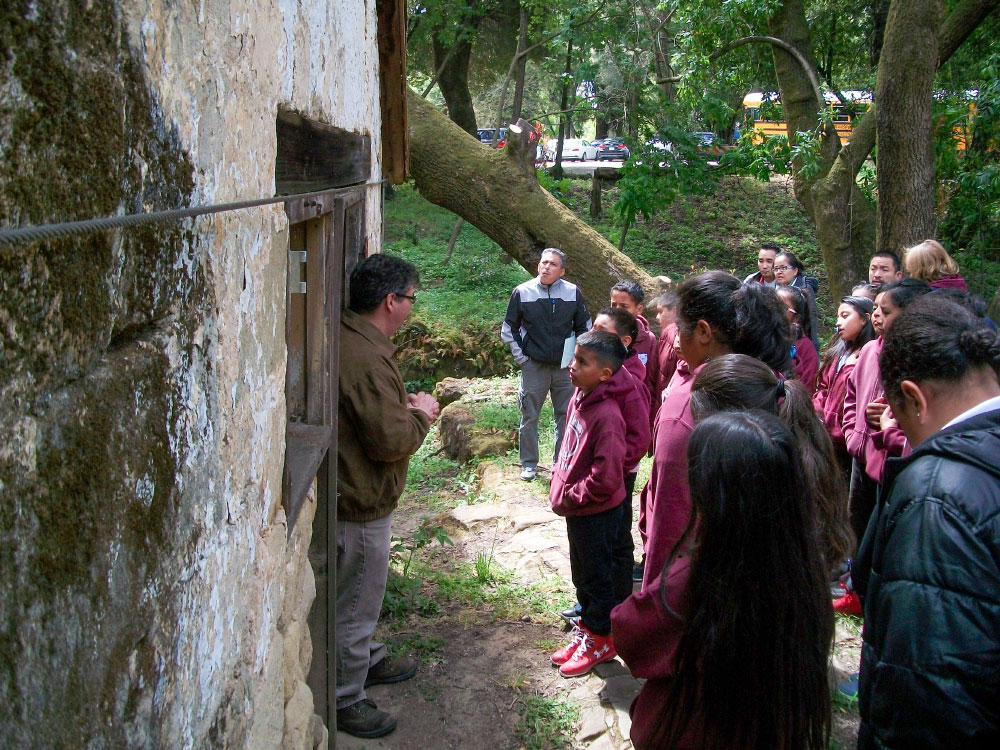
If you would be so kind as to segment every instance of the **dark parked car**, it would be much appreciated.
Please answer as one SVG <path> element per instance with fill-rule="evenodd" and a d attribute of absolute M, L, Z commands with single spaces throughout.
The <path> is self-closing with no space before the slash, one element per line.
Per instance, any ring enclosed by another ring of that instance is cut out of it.
<path fill-rule="evenodd" d="M 478 128 L 477 133 L 481 143 L 492 146 L 494 128 Z M 507 133 L 507 127 L 500 127 L 496 145 L 497 148 L 502 148 L 505 144 Z"/>
<path fill-rule="evenodd" d="M 630 152 L 623 139 L 617 138 L 608 138 L 598 147 L 597 160 L 619 160 L 624 161 L 629 158 Z"/>

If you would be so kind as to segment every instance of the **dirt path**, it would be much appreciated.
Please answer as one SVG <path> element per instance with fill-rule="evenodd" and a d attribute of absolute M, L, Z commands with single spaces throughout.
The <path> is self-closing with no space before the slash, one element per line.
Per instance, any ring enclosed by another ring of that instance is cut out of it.
<path fill-rule="evenodd" d="M 641 683 L 633 678 L 620 660 L 599 666 L 591 675 L 573 680 L 565 679 L 549 663 L 548 654 L 564 642 L 567 635 L 556 613 L 573 599 L 564 521 L 548 511 L 547 481 L 520 482 L 517 467 L 504 461 L 480 465 L 474 482 L 460 474 L 453 479 L 453 500 L 479 501 L 449 510 L 427 511 L 448 501 L 444 493 L 412 492 L 405 496 L 394 521 L 394 533 L 411 544 L 425 517 L 448 533 L 454 545 L 428 544 L 414 551 L 406 579 L 392 576 L 379 635 L 393 648 L 409 651 L 422 661 L 415 678 L 397 685 L 372 687 L 368 694 L 379 706 L 400 718 L 397 731 L 379 740 L 360 740 L 338 732 L 335 747 L 348 750 L 367 748 L 472 748 L 482 750 L 573 748 L 616 750 L 630 749 L 628 708 Z M 834 712 L 834 747 L 853 748 L 857 729 L 856 711 L 841 707 Z M 844 670 L 856 663 L 857 633 L 838 626 L 838 660 Z M 410 552 L 404 550 L 398 570 Z"/>

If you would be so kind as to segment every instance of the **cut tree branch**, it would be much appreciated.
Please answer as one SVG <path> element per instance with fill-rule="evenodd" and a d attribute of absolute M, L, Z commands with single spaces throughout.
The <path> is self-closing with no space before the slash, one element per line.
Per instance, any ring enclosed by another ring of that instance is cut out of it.
<path fill-rule="evenodd" d="M 822 106 L 824 101 L 817 73 L 807 58 L 793 45 L 777 37 L 764 35 L 755 35 L 741 38 L 727 44 L 709 55 L 709 60 L 713 61 L 731 51 L 745 45 L 755 43 L 764 43 L 779 47 L 790 54 L 801 66 L 808 78 L 813 88 L 818 105 Z"/>

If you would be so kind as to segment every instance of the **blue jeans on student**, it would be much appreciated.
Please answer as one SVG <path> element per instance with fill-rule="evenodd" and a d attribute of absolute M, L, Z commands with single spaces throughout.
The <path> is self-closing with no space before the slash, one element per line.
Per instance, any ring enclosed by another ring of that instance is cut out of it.
<path fill-rule="evenodd" d="M 611 630 L 610 613 L 615 604 L 615 588 L 612 572 L 613 563 L 612 552 L 620 525 L 622 508 L 620 504 L 613 508 L 596 514 L 581 516 L 570 516 L 566 517 L 572 579 L 577 591 L 577 597 L 582 609 L 581 624 L 597 635 L 608 635 Z"/>

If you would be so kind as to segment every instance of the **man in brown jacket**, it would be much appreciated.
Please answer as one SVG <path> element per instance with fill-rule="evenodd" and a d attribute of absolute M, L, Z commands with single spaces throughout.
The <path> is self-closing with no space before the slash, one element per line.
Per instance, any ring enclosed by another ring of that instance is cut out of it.
<path fill-rule="evenodd" d="M 338 546 L 336 584 L 337 728 L 361 738 L 376 738 L 394 731 L 397 719 L 379 709 L 365 695 L 367 685 L 399 682 L 415 675 L 416 663 L 410 658 L 388 658 L 385 646 L 372 640 L 383 600 L 389 564 L 392 513 L 403 490 L 410 456 L 419 448 L 439 410 L 438 402 L 427 393 L 407 394 L 393 356 L 396 348 L 389 339 L 399 330 L 415 303 L 416 267 L 398 258 L 380 254 L 361 260 L 350 276 L 350 307 L 343 313 L 340 337 L 338 469 Z"/>

